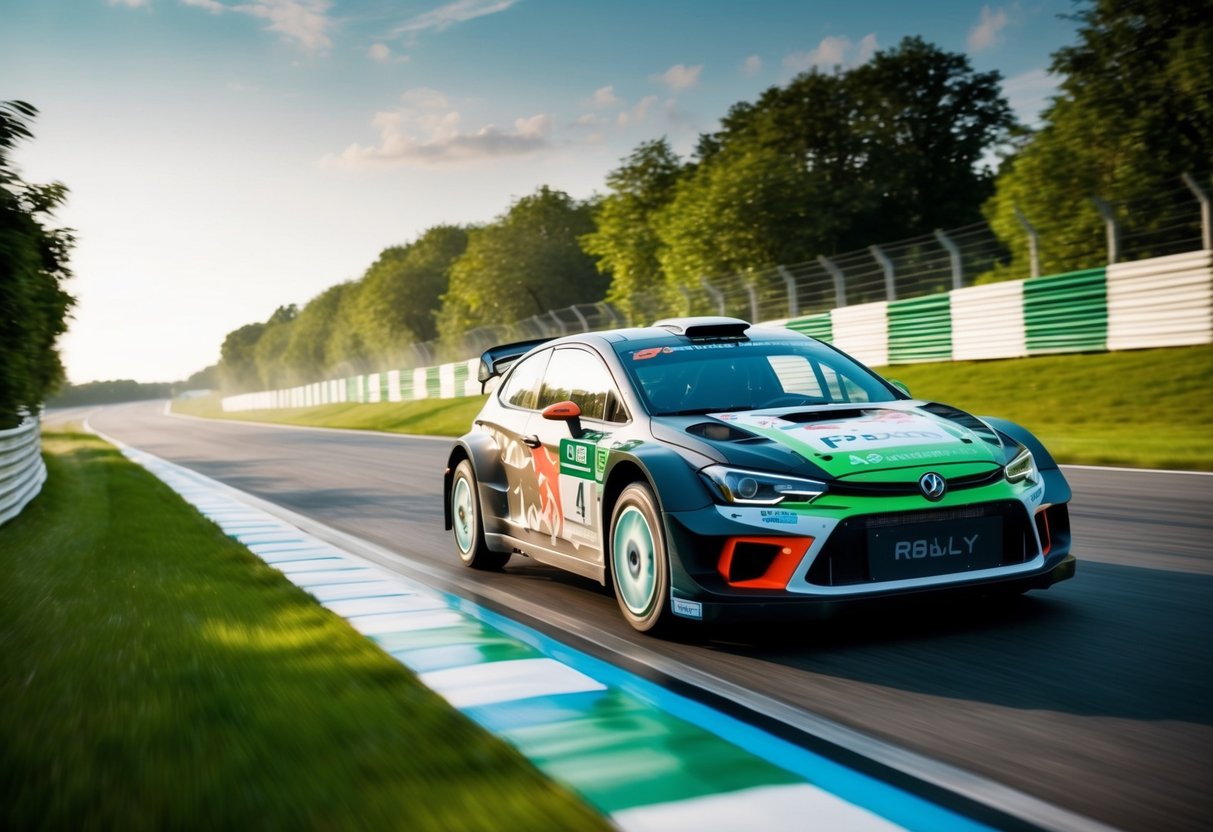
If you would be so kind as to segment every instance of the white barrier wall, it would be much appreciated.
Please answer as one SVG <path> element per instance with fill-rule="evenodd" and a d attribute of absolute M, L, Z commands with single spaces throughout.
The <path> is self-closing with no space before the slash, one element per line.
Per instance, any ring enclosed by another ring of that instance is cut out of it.
<path fill-rule="evenodd" d="M 951 291 L 953 360 L 967 360 L 1022 357 L 1028 354 L 1026 346 L 1022 280 L 969 287 Z"/>
<path fill-rule="evenodd" d="M 832 311 L 833 344 L 859 361 L 872 366 L 883 366 L 888 364 L 888 332 L 887 301 L 837 308 Z"/>
<path fill-rule="evenodd" d="M 1110 265 L 1107 270 L 1109 323 L 1107 345 L 1109 350 L 1133 349 L 1147 347 L 1195 345 L 1213 343 L 1213 251 L 1204 250 L 1137 262 Z"/>
<path fill-rule="evenodd" d="M 41 456 L 40 423 L 37 418 L 26 417 L 18 427 L 0 431 L 0 525 L 15 517 L 39 494 L 46 477 L 46 468 Z"/>

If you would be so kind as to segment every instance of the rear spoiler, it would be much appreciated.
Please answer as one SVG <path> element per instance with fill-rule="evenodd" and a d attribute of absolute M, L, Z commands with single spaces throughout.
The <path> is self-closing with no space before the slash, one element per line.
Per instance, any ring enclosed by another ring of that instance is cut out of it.
<path fill-rule="evenodd" d="M 488 381 L 503 374 L 511 365 L 532 349 L 554 339 L 549 337 L 529 340 L 496 346 L 487 350 L 481 355 L 478 370 L 477 379 L 481 384 L 483 393 L 484 386 Z"/>

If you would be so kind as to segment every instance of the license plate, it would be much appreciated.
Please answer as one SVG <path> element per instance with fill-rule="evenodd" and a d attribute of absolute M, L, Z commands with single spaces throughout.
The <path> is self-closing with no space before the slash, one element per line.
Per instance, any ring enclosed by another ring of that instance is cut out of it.
<path fill-rule="evenodd" d="M 871 578 L 876 581 L 898 580 L 965 572 L 999 566 L 1002 559 L 1002 518 L 994 516 L 945 521 L 932 521 L 868 530 L 868 559 Z"/>

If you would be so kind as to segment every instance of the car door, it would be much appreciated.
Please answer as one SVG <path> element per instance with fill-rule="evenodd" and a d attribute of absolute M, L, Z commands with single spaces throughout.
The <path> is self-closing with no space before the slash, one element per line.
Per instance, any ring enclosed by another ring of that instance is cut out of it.
<path fill-rule="evenodd" d="M 547 366 L 536 409 L 526 429 L 540 445 L 535 454 L 535 486 L 544 505 L 541 531 L 547 538 L 547 543 L 562 553 L 587 564 L 602 565 L 603 531 L 599 507 L 606 457 L 605 444 L 616 430 L 629 420 L 613 377 L 601 358 L 590 349 L 574 346 L 556 348 Z M 581 409 L 581 434 L 575 437 L 567 421 L 546 419 L 541 415 L 544 408 L 563 401 L 572 401 Z"/>
<path fill-rule="evenodd" d="M 492 434 L 506 479 L 509 534 L 524 538 L 528 531 L 541 528 L 543 509 L 542 501 L 536 485 L 535 466 L 543 461 L 542 455 L 537 459 L 538 442 L 528 431 L 532 417 L 536 415 L 536 408 L 546 366 L 552 354 L 552 350 L 543 350 L 525 358 L 509 372 L 496 395 L 495 408 L 482 414 L 483 427 Z"/>

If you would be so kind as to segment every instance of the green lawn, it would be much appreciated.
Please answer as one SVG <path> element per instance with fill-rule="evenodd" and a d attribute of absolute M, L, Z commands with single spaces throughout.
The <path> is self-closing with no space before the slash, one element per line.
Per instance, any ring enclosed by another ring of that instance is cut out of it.
<path fill-rule="evenodd" d="M 153 477 L 93 436 L 47 432 L 44 439 L 50 481 L 23 514 L 0 530 L 0 828 L 124 829 L 199 828 L 465 829 L 607 828 L 599 814 L 542 776 L 513 749 L 487 734 L 417 682 L 409 671 L 223 533 Z"/>
<path fill-rule="evenodd" d="M 980 415 L 1000 416 L 1021 423 L 1035 432 L 1061 463 L 1213 470 L 1213 346 L 1203 346 L 1096 354 L 1062 355 L 1010 360 L 904 365 L 878 369 L 884 376 L 904 381 L 916 397 L 944 401 Z M 216 398 L 174 402 L 174 410 L 197 415 L 295 424 L 455 436 L 465 433 L 482 404 L 483 396 L 444 400 L 426 400 L 402 404 L 342 405 L 222 414 Z"/>

